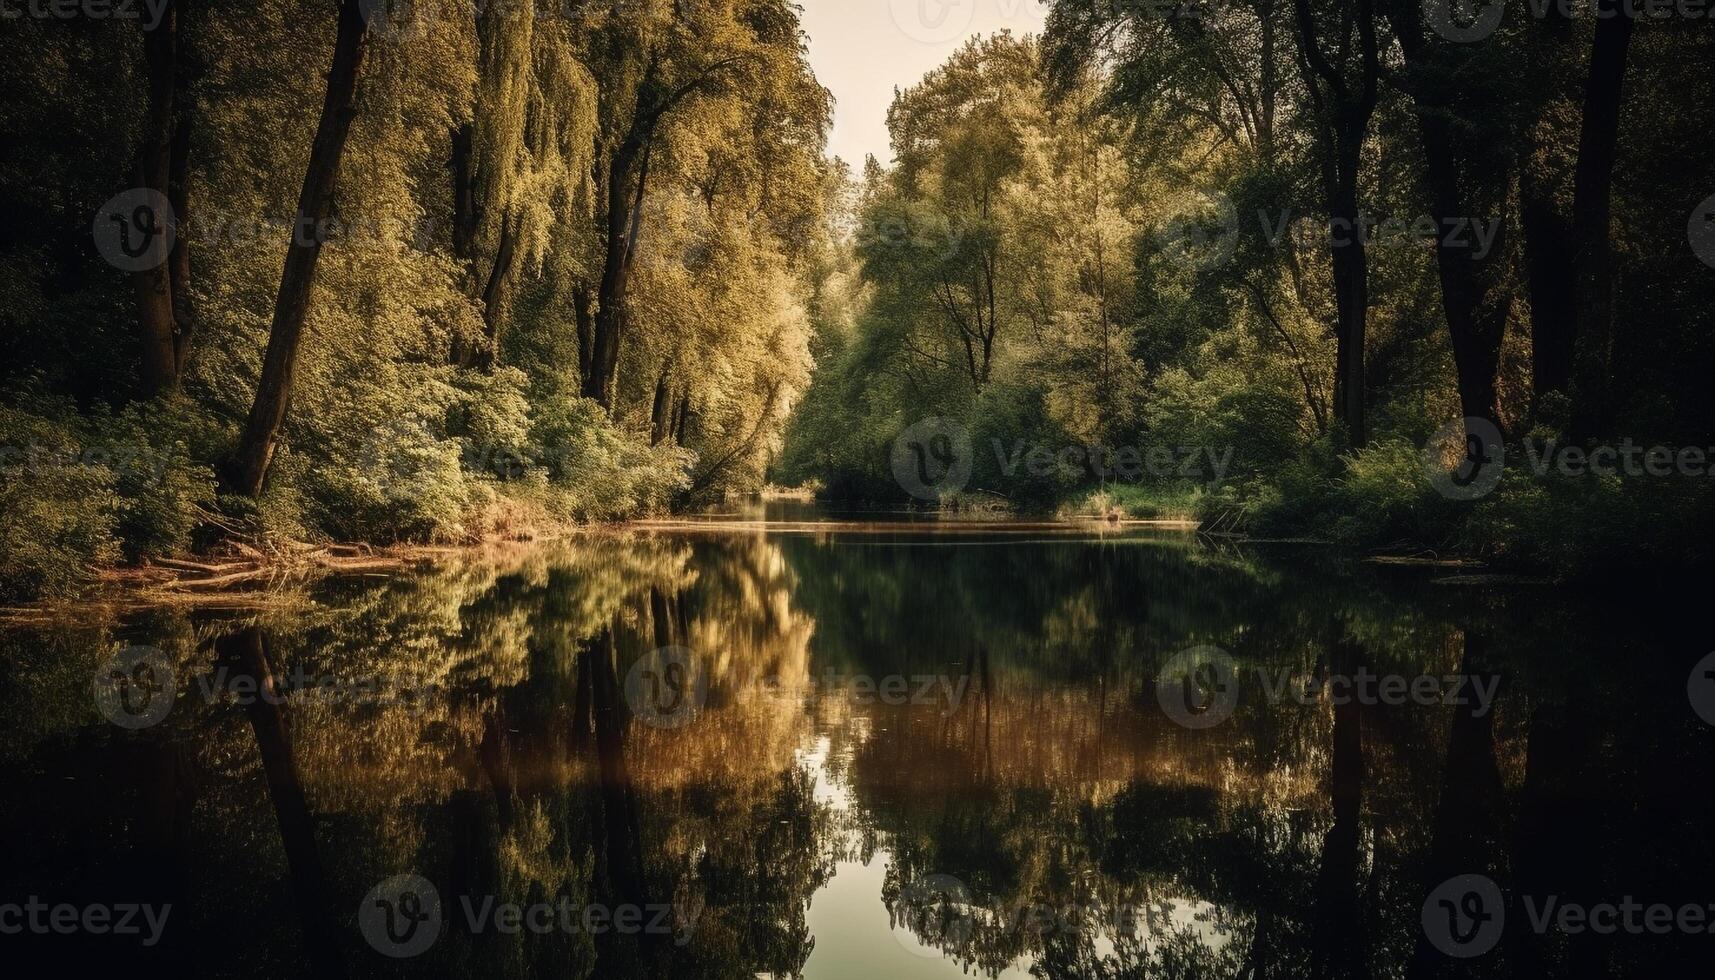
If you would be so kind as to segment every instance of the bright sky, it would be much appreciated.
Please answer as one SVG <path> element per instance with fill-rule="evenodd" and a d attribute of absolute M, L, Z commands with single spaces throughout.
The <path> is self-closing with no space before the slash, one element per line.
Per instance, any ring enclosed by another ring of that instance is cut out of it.
<path fill-rule="evenodd" d="M 829 150 L 860 172 L 865 154 L 873 154 L 885 165 L 893 160 L 885 120 L 895 87 L 906 88 L 916 83 L 972 36 L 1009 28 L 1015 34 L 1040 33 L 1048 8 L 1039 0 L 796 0 L 804 9 L 802 21 L 809 38 L 809 58 L 820 82 L 831 90 L 837 102 Z"/>

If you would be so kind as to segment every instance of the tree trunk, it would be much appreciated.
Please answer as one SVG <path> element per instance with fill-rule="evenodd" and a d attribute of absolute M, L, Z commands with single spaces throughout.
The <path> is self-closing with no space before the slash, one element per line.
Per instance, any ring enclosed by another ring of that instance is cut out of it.
<path fill-rule="evenodd" d="M 1334 717 L 1330 795 L 1334 820 L 1323 842 L 1315 887 L 1314 920 L 1310 975 L 1329 980 L 1354 980 L 1370 976 L 1364 957 L 1364 909 L 1358 888 L 1362 839 L 1361 801 L 1365 775 L 1361 706 L 1356 699 L 1346 698 L 1332 708 Z M 1331 653 L 1331 668 L 1337 676 L 1354 677 L 1362 665 L 1363 653 L 1342 627 Z"/>
<path fill-rule="evenodd" d="M 684 445 L 686 440 L 689 416 L 689 393 L 682 393 L 679 398 L 677 410 L 675 411 L 671 430 L 671 437 L 678 445 Z"/>
<path fill-rule="evenodd" d="M 1504 206 L 1509 175 L 1487 172 L 1483 153 L 1456 151 L 1451 109 L 1439 93 L 1446 91 L 1448 80 L 1423 78 L 1427 65 L 1417 0 L 1394 3 L 1390 13 L 1409 72 L 1414 73 L 1417 91 L 1412 92 L 1424 151 L 1431 210 L 1438 232 L 1436 248 L 1444 310 L 1447 318 L 1463 415 L 1502 428 L 1497 379 L 1501 350 L 1511 299 L 1496 278 L 1504 242 L 1499 212 L 1481 216 L 1471 206 L 1481 195 L 1484 205 L 1495 201 Z M 1498 223 L 1488 253 L 1477 255 L 1482 246 L 1471 230 L 1479 219 Z M 1464 194 L 1459 183 L 1463 171 L 1474 194 Z M 1462 234 L 1453 234 L 1463 220 L 1469 223 Z"/>
<path fill-rule="evenodd" d="M 1551 392 L 1570 393 L 1575 350 L 1577 307 L 1573 292 L 1566 287 L 1567 275 L 1574 263 L 1570 224 L 1555 203 L 1552 185 L 1529 166 L 1520 171 L 1520 209 L 1531 311 L 1533 396 L 1535 407 L 1540 407 L 1543 397 Z"/>
<path fill-rule="evenodd" d="M 1572 434 L 1579 441 L 1593 436 L 1610 420 L 1613 410 L 1610 388 L 1613 323 L 1613 288 L 1611 262 L 1611 195 L 1624 76 L 1634 24 L 1631 7 L 1625 0 L 1602 0 L 1595 36 L 1585 100 L 1573 201 L 1573 239 L 1576 250 L 1573 282 L 1578 320 Z"/>
<path fill-rule="evenodd" d="M 605 409 L 611 411 L 617 386 L 617 366 L 621 343 L 627 320 L 625 306 L 641 223 L 641 214 L 650 163 L 651 150 L 645 137 L 633 134 L 614 154 L 608 166 L 605 259 L 598 294 L 598 308 L 594 321 L 590 371 L 585 375 L 583 395 L 595 400 Z"/>
<path fill-rule="evenodd" d="M 1561 96 L 1559 82 L 1572 51 L 1570 22 L 1556 5 L 1549 5 L 1531 37 L 1530 73 L 1550 87 L 1540 97 L 1542 102 L 1518 163 L 1520 178 L 1520 216 L 1531 317 L 1532 344 L 1533 418 L 1540 415 L 1544 398 L 1551 393 L 1571 394 L 1577 322 L 1575 295 L 1566 285 L 1575 261 L 1570 220 L 1558 203 L 1556 189 L 1563 175 L 1546 172 L 1546 162 L 1539 157 L 1539 148 L 1551 141 L 1541 131 L 1550 115 L 1545 110 Z"/>
<path fill-rule="evenodd" d="M 300 197 L 294 233 L 287 252 L 269 340 L 255 402 L 249 414 L 230 481 L 230 489 L 253 497 L 260 496 L 290 404 L 295 366 L 321 248 L 319 234 L 299 235 L 299 229 L 323 227 L 331 212 L 343 150 L 357 109 L 357 95 L 368 28 L 358 0 L 342 0 L 338 14 L 338 30 L 324 104 Z"/>
<path fill-rule="evenodd" d="M 572 301 L 577 330 L 580 384 L 586 384 L 593 369 L 594 322 L 592 308 L 594 299 L 589 288 L 581 283 L 572 289 Z"/>
<path fill-rule="evenodd" d="M 1314 15 L 1307 0 L 1295 0 L 1303 72 L 1312 103 L 1324 120 L 1323 178 L 1329 216 L 1331 261 L 1337 310 L 1336 327 L 1335 418 L 1345 426 L 1349 449 L 1362 449 L 1367 443 L 1366 413 L 1367 255 L 1360 219 L 1358 188 L 1363 146 L 1378 97 L 1380 70 L 1379 49 L 1371 0 L 1347 0 L 1335 48 L 1341 63 L 1332 62 L 1322 49 Z M 1351 34 L 1355 28 L 1358 40 L 1358 74 L 1353 82 L 1344 63 L 1354 55 Z"/>
<path fill-rule="evenodd" d="M 174 143 L 174 98 L 178 77 L 178 10 L 169 2 L 155 27 L 146 31 L 144 41 L 148 78 L 148 110 L 137 165 L 137 184 L 141 188 L 153 191 L 169 201 Z M 174 314 L 172 279 L 172 253 L 157 267 L 134 272 L 132 277 L 137 301 L 142 348 L 142 381 L 144 396 L 151 397 L 177 389 L 179 360 L 175 337 L 177 326 Z M 173 222 L 157 219 L 170 228 Z"/>
<path fill-rule="evenodd" d="M 508 216 L 502 219 L 501 234 L 496 257 L 482 295 L 485 332 L 483 344 L 463 363 L 478 367 L 486 371 L 491 369 L 498 355 L 498 347 L 502 324 L 502 291 L 514 261 L 521 216 Z"/>
<path fill-rule="evenodd" d="M 669 435 L 670 381 L 670 367 L 664 366 L 658 379 L 654 394 L 651 413 L 651 445 L 658 445 Z"/>
<path fill-rule="evenodd" d="M 194 115 L 194 106 L 181 42 L 181 51 L 174 104 L 174 125 L 170 155 L 168 182 L 168 197 L 181 233 L 176 235 L 173 249 L 169 257 L 169 272 L 175 328 L 175 380 L 183 378 L 193 340 L 195 323 L 190 297 L 191 271 L 188 234 L 183 233 L 189 226 L 190 200 L 189 188 L 190 146 Z"/>
<path fill-rule="evenodd" d="M 345 974 L 336 927 L 327 913 L 329 894 L 314 835 L 314 823 L 295 764 L 287 715 L 282 703 L 285 696 L 278 685 L 261 628 L 252 626 L 215 640 L 218 654 L 232 669 L 232 680 L 247 680 L 250 693 L 245 709 L 251 723 L 276 816 L 309 958 L 320 974 L 334 976 Z"/>
<path fill-rule="evenodd" d="M 1367 444 L 1365 409 L 1366 397 L 1365 347 L 1367 336 L 1367 249 L 1357 229 L 1360 218 L 1357 191 L 1357 167 L 1361 143 L 1353 145 L 1345 127 L 1341 126 L 1336 153 L 1342 160 L 1330 209 L 1330 230 L 1336 238 L 1330 249 L 1337 307 L 1336 418 L 1345 425 L 1350 448 L 1361 449 Z"/>
<path fill-rule="evenodd" d="M 474 244 L 480 220 L 479 205 L 477 199 L 474 154 L 475 127 L 473 123 L 466 122 L 453 129 L 451 136 L 451 154 L 450 169 L 452 173 L 453 206 L 452 245 L 455 256 L 468 262 L 474 259 Z"/>

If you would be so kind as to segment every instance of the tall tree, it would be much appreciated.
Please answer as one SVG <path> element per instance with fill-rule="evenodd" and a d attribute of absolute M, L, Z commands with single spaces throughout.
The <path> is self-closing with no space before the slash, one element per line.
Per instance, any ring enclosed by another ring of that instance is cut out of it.
<path fill-rule="evenodd" d="M 1576 295 L 1566 284 L 1575 259 L 1570 215 L 1560 202 L 1562 184 L 1569 182 L 1573 165 L 1555 109 L 1571 101 L 1576 53 L 1571 20 L 1557 4 L 1548 4 L 1525 39 L 1529 76 L 1539 81 L 1533 93 L 1534 111 L 1520 149 L 1519 214 L 1531 315 L 1533 418 L 1541 419 L 1552 396 L 1569 397 L 1572 379 L 1577 321 Z"/>
<path fill-rule="evenodd" d="M 1325 202 L 1328 216 L 1336 309 L 1335 418 L 1344 424 L 1349 446 L 1360 449 L 1367 443 L 1365 350 L 1369 299 L 1369 263 L 1361 225 L 1359 182 L 1365 141 L 1378 98 L 1380 58 L 1372 0 L 1334 0 L 1322 14 L 1339 25 L 1326 33 L 1335 54 L 1324 51 L 1324 34 L 1310 0 L 1294 0 L 1299 32 L 1300 66 L 1315 114 L 1319 120 Z"/>
<path fill-rule="evenodd" d="M 154 192 L 175 206 L 185 202 L 183 169 L 175 166 L 188 158 L 188 128 L 179 108 L 187 97 L 181 90 L 185 74 L 180 65 L 180 5 L 168 0 L 155 24 L 145 29 L 144 47 L 148 81 L 147 112 L 137 166 L 137 186 Z M 188 279 L 188 245 L 181 226 L 173 249 L 162 264 L 132 273 L 142 341 L 142 374 L 144 393 L 151 396 L 178 388 L 185 331 L 180 319 L 184 284 Z M 174 221 L 183 221 L 183 214 L 174 214 Z"/>
<path fill-rule="evenodd" d="M 693 100 L 729 84 L 747 57 L 736 50 L 732 22 L 720 23 L 721 9 L 675 7 L 664 24 L 653 10 L 634 16 L 616 14 L 589 38 L 587 59 L 600 83 L 599 108 L 602 130 L 594 169 L 600 242 L 593 283 L 594 308 L 587 329 L 588 369 L 583 378 L 583 394 L 611 411 L 615 397 L 621 345 L 628 326 L 627 308 L 658 140 L 672 115 Z"/>
<path fill-rule="evenodd" d="M 340 0 L 337 16 L 337 33 L 324 101 L 299 199 L 256 396 L 246 422 L 236 458 L 228 475 L 229 489 L 253 497 L 260 496 L 290 406 L 295 368 L 323 241 L 318 229 L 324 228 L 331 214 L 345 145 L 357 110 L 359 83 L 370 28 L 359 0 Z"/>
<path fill-rule="evenodd" d="M 491 366 L 506 314 L 503 292 L 517 261 L 521 219 L 518 202 L 529 164 L 526 130 L 536 78 L 533 69 L 534 26 L 533 5 L 486 4 L 476 11 L 477 79 L 471 114 L 451 134 L 453 194 L 452 243 L 455 257 L 465 265 L 471 298 L 480 304 L 484 334 L 479 338 L 455 336 L 451 360 L 461 366 Z"/>
<path fill-rule="evenodd" d="M 1479 61 L 1480 46 L 1454 47 L 1426 38 L 1418 0 L 1393 0 L 1386 9 L 1405 59 L 1404 87 L 1413 99 L 1425 161 L 1430 212 L 1438 229 L 1436 251 L 1442 298 L 1451 341 L 1463 416 L 1502 428 L 1498 381 L 1501 346 L 1512 305 L 1504 221 L 1514 179 L 1514 142 L 1505 124 L 1483 128 L 1464 111 L 1473 102 L 1490 116 L 1504 116 L 1506 109 L 1495 74 Z M 1472 227 L 1494 227 L 1494 237 L 1486 242 Z M 1480 455 L 1483 450 L 1468 440 L 1467 446 Z"/>
<path fill-rule="evenodd" d="M 1574 409 L 1571 434 L 1580 439 L 1595 435 L 1609 421 L 1611 412 L 1610 374 L 1614 326 L 1611 209 L 1613 174 L 1617 156 L 1621 104 L 1629 50 L 1634 28 L 1634 6 L 1627 0 L 1601 0 L 1591 56 L 1574 182 L 1572 229 L 1575 252 L 1572 273 L 1578 321 L 1574 370 Z"/>

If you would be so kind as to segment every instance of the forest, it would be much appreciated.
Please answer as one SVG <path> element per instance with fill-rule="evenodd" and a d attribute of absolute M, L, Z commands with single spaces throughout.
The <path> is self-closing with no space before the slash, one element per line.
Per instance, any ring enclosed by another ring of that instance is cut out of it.
<path fill-rule="evenodd" d="M 1052 0 L 1044 33 L 979 36 L 892 101 L 892 161 L 829 158 L 833 99 L 812 71 L 800 9 L 786 0 L 163 0 L 96 17 L 81 5 L 9 5 L 0 32 L 0 204 L 0 599 L 73 596 L 100 570 L 270 542 L 461 543 L 681 511 L 784 487 L 881 507 L 1096 518 L 1187 518 L 1213 534 L 1324 541 L 1372 554 L 1463 558 L 1563 575 L 1700 568 L 1715 537 L 1715 32 L 1700 4 L 1505 4 L 1473 10 L 1446 0 Z M 901 477 L 901 455 L 916 449 L 922 481 Z"/>

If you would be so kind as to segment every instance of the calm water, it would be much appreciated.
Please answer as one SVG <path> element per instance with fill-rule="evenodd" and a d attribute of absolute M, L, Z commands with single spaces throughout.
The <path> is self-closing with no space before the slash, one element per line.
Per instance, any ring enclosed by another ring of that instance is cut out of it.
<path fill-rule="evenodd" d="M 0 633 L 0 949 L 72 971 L 95 967 L 132 975 L 1025 977 L 1709 976 L 1715 937 L 1681 913 L 1715 904 L 1715 726 L 1715 682 L 1693 667 L 1711 651 L 1707 583 L 1624 594 L 1437 582 L 1440 571 L 1359 566 L 1314 551 L 1242 551 L 1167 532 L 910 524 L 786 530 L 727 523 L 604 535 L 401 575 L 323 583 L 295 602 L 253 614 L 167 612 Z M 1630 902 L 1638 928 L 1584 929 L 1558 915 Z M 1375 679 L 1356 699 L 1316 677 Z M 1648 907 L 1670 906 L 1670 928 L 1650 931 Z"/>

